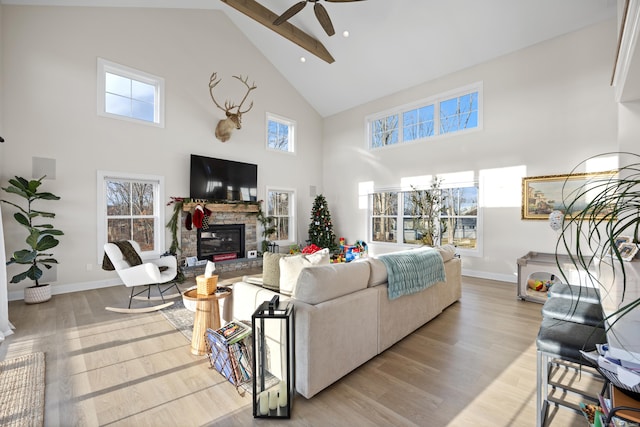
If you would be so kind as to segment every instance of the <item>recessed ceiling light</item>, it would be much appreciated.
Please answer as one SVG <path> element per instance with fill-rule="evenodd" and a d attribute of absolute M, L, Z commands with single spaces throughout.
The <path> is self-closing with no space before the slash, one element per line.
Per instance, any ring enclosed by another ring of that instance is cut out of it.
<path fill-rule="evenodd" d="M 303 55 L 301 58 L 300 56 L 300 61 L 301 63 L 305 63 L 306 61 L 306 59 Z"/>
<path fill-rule="evenodd" d="M 348 38 L 350 34 L 349 31 L 346 30 L 342 32 L 343 36 L 343 37 Z"/>

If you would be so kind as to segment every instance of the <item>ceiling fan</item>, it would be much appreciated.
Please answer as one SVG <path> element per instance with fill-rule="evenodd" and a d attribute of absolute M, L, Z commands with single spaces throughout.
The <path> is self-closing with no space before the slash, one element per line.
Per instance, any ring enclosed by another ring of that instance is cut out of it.
<path fill-rule="evenodd" d="M 278 26 L 287 21 L 302 10 L 306 5 L 308 3 L 314 3 L 314 12 L 320 24 L 329 37 L 330 36 L 334 35 L 335 31 L 330 18 L 326 9 L 318 0 L 303 0 L 293 5 L 273 21 L 274 25 Z M 330 2 L 342 3 L 347 2 L 362 1 L 364 0 L 324 0 Z"/>

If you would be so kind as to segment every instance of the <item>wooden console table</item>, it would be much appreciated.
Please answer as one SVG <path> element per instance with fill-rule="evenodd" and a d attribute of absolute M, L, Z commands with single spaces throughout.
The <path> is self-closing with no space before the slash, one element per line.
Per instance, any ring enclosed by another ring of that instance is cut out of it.
<path fill-rule="evenodd" d="M 209 295 L 204 295 L 198 294 L 196 289 L 184 292 L 183 297 L 188 300 L 196 302 L 196 307 L 191 345 L 191 353 L 195 355 L 202 355 L 206 354 L 206 340 L 205 335 L 208 328 L 215 330 L 221 328 L 220 319 L 219 300 L 229 296 L 231 292 L 219 292 Z"/>

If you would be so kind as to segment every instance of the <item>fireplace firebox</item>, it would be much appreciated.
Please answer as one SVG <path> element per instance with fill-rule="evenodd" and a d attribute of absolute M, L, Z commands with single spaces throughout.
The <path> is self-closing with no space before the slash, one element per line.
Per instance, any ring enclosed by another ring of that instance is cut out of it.
<path fill-rule="evenodd" d="M 245 250 L 245 224 L 222 224 L 224 225 L 209 224 L 208 229 L 198 229 L 197 234 L 197 256 L 199 260 L 206 260 L 219 261 L 229 259 L 244 258 Z"/>

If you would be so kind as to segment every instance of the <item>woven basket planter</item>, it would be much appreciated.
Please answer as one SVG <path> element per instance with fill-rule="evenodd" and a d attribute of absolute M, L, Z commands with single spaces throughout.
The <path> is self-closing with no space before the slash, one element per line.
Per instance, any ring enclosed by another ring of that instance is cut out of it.
<path fill-rule="evenodd" d="M 216 293 L 217 286 L 218 276 L 214 275 L 210 277 L 205 277 L 204 275 L 200 275 L 196 277 L 197 290 L 197 294 L 202 295 L 210 295 Z"/>
<path fill-rule="evenodd" d="M 48 283 L 44 285 L 28 287 L 24 289 L 24 300 L 26 304 L 35 304 L 45 302 L 51 300 L 51 287 Z"/>

